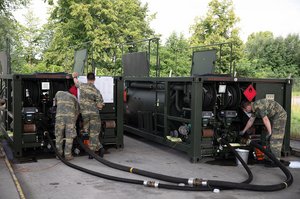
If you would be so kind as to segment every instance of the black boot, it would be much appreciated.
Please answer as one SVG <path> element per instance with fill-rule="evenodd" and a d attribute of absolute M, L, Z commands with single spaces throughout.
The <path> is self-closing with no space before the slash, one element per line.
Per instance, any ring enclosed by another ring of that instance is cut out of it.
<path fill-rule="evenodd" d="M 93 159 L 93 156 L 89 155 L 88 158 L 89 159 Z"/>
<path fill-rule="evenodd" d="M 104 157 L 105 149 L 103 147 L 99 149 L 99 155 L 102 159 Z"/>

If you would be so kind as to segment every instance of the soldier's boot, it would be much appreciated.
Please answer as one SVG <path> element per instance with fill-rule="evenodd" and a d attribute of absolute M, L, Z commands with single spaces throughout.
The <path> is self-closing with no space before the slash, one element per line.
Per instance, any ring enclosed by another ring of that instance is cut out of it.
<path fill-rule="evenodd" d="M 62 158 L 63 156 L 63 152 L 58 151 L 58 153 Z M 56 159 L 59 160 L 61 159 L 56 155 Z"/>
<path fill-rule="evenodd" d="M 99 150 L 99 155 L 102 159 L 104 156 L 105 151 L 104 147 L 101 147 Z"/>
<path fill-rule="evenodd" d="M 70 156 L 66 156 L 65 159 L 66 161 L 70 161 L 74 159 L 74 158 L 71 154 Z"/>

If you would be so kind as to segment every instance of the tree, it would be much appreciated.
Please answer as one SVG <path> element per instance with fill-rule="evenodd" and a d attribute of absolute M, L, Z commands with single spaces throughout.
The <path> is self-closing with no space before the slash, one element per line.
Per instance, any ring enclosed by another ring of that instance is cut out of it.
<path fill-rule="evenodd" d="M 139 0 L 124 0 L 122 1 L 114 0 L 58 0 L 58 3 L 51 15 L 51 21 L 53 24 L 53 37 L 48 49 L 45 53 L 45 62 L 60 65 L 64 63 L 70 70 L 73 60 L 74 51 L 81 48 L 88 48 L 89 56 L 88 64 L 103 68 L 107 68 L 107 72 L 121 68 L 112 63 L 116 53 L 121 53 L 117 48 L 117 44 L 149 37 L 153 32 L 150 28 L 147 14 L 148 10 L 147 5 L 142 6 Z"/>
<path fill-rule="evenodd" d="M 11 13 L 12 11 L 13 10 L 21 6 L 25 6 L 28 2 L 28 0 L 0 0 L 0 50 L 6 48 L 7 48 L 6 43 L 7 39 L 9 40 L 13 40 L 13 36 L 15 36 L 14 31 L 16 27 L 15 26 L 15 22 Z"/>
<path fill-rule="evenodd" d="M 219 43 L 232 43 L 233 45 L 232 60 L 230 60 L 230 45 L 222 45 L 222 60 L 218 60 L 218 72 L 225 73 L 229 73 L 229 66 L 231 61 L 238 61 L 242 56 L 241 52 L 243 42 L 239 37 L 239 29 L 235 26 L 239 22 L 239 18 L 235 15 L 232 0 L 212 0 L 209 4 L 209 9 L 205 17 L 198 18 L 195 20 L 195 24 L 191 26 L 191 30 L 192 34 L 191 39 L 191 46 L 198 46 L 209 45 Z"/>
<path fill-rule="evenodd" d="M 188 40 L 184 38 L 184 35 L 182 34 L 177 35 L 174 31 L 169 37 L 166 42 L 165 45 L 160 48 L 160 56 L 161 76 L 168 76 L 172 73 L 172 76 L 189 76 L 191 67 L 191 59 Z"/>
<path fill-rule="evenodd" d="M 261 76 L 260 71 L 264 71 L 264 77 L 287 77 L 291 74 L 295 77 L 299 77 L 300 71 L 300 64 L 299 60 L 300 50 L 300 44 L 299 35 L 289 35 L 285 38 L 281 37 L 277 37 L 275 38 L 271 32 L 257 32 L 259 33 L 254 33 L 249 36 L 245 46 L 245 54 L 248 60 L 252 63 L 252 67 L 259 71 L 255 75 Z"/>

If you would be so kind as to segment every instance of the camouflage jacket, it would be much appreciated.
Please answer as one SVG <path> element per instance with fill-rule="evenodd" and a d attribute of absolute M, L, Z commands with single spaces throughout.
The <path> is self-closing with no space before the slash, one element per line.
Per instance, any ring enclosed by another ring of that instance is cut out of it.
<path fill-rule="evenodd" d="M 80 83 L 76 84 L 76 87 L 78 87 L 80 92 L 79 100 L 81 109 L 81 113 L 86 114 L 99 114 L 99 109 L 97 108 L 97 104 L 99 104 L 103 103 L 103 99 L 102 95 L 98 89 L 96 88 L 94 84 L 90 83 L 84 83 L 78 82 Z"/>
<path fill-rule="evenodd" d="M 77 117 L 80 111 L 79 105 L 76 97 L 71 94 L 68 92 L 62 91 L 58 91 L 55 96 L 56 103 L 57 107 L 56 112 L 56 117 L 61 116 L 73 117 Z"/>
<path fill-rule="evenodd" d="M 266 116 L 269 118 L 272 118 L 276 116 L 281 117 L 286 115 L 286 112 L 282 106 L 277 102 L 272 100 L 265 99 L 261 99 L 252 103 L 252 109 L 255 111 L 254 116 L 254 117 L 258 117 L 262 118 Z"/>

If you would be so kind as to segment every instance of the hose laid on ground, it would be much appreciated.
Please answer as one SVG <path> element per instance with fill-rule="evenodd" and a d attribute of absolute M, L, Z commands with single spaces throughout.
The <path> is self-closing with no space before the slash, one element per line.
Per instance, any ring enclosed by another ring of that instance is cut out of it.
<path fill-rule="evenodd" d="M 122 165 L 106 160 L 97 155 L 85 145 L 81 141 L 77 136 L 76 140 L 77 142 L 84 150 L 86 152 L 98 161 L 105 165 L 110 167 L 116 169 L 136 174 L 156 179 L 174 183 L 181 183 L 198 186 L 201 181 L 201 179 L 195 178 L 188 178 L 190 179 L 185 178 L 181 178 L 160 174 L 151 172 L 135 168 Z M 243 182 L 244 183 L 249 183 L 253 180 L 253 175 L 247 164 L 245 162 L 240 156 L 230 145 L 226 140 L 222 141 L 229 146 L 229 148 L 236 156 L 239 159 L 243 166 L 246 170 L 248 174 L 248 179 Z"/>
<path fill-rule="evenodd" d="M 293 178 L 291 174 L 287 168 L 282 164 L 278 161 L 274 155 L 267 151 L 261 146 L 254 142 L 251 142 L 250 145 L 259 149 L 279 166 L 279 168 L 283 171 L 287 178 L 287 180 L 282 183 L 273 185 L 255 185 L 244 183 L 236 183 L 225 181 L 219 181 L 198 179 L 199 181 L 198 186 L 186 186 L 182 183 L 178 185 L 167 184 L 163 184 L 155 181 L 145 181 L 133 179 L 122 178 L 108 175 L 86 169 L 73 164 L 63 159 L 58 153 L 48 132 L 44 133 L 46 134 L 50 143 L 56 154 L 60 159 L 64 163 L 69 166 L 76 169 L 90 174 L 96 176 L 111 180 L 135 184 L 143 185 L 149 187 L 161 188 L 177 190 L 192 191 L 210 191 L 216 188 L 220 189 L 237 189 L 255 191 L 277 191 L 288 187 L 293 183 Z"/>
<path fill-rule="evenodd" d="M 149 187 L 160 188 L 188 191 L 211 191 L 212 189 L 213 188 L 200 186 L 196 187 L 192 187 L 183 185 L 180 185 L 165 184 L 155 181 L 150 181 L 133 179 L 123 178 L 109 175 L 97 172 L 78 166 L 67 161 L 59 154 L 48 132 L 44 132 L 48 139 L 50 144 L 54 151 L 56 155 L 62 162 L 68 166 L 83 172 L 99 177 L 106 179 L 111 180 L 128 183 L 142 185 Z"/>
<path fill-rule="evenodd" d="M 251 143 L 250 141 L 250 146 L 257 148 L 260 150 L 272 160 L 283 172 L 286 176 L 287 179 L 283 182 L 279 184 L 271 185 L 257 185 L 242 183 L 235 183 L 224 181 L 219 181 L 209 180 L 207 181 L 208 185 L 209 186 L 217 188 L 232 188 L 245 190 L 256 191 L 276 191 L 281 190 L 288 187 L 293 183 L 293 179 L 292 175 L 288 169 L 271 153 L 261 146 L 254 141 L 252 141 Z"/>

